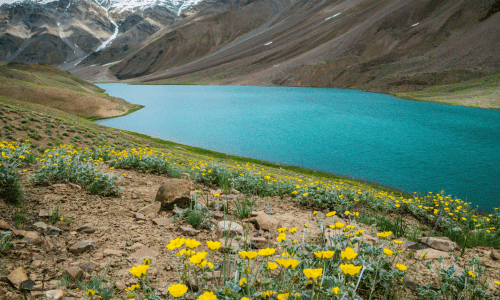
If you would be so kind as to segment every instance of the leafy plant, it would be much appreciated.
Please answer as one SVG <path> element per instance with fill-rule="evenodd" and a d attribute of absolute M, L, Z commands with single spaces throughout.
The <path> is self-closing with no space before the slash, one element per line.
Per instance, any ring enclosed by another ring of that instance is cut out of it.
<path fill-rule="evenodd" d="M 406 236 L 408 228 L 408 225 L 405 224 L 403 217 L 400 215 L 396 217 L 396 219 L 392 221 L 385 217 L 381 217 L 377 218 L 377 226 L 383 231 L 392 231 L 395 236 L 397 237 L 401 237 Z"/>
<path fill-rule="evenodd" d="M 3 253 L 7 252 L 7 250 L 15 245 L 11 240 L 12 232 L 1 232 L 0 235 L 0 254 L 3 255 Z"/>
<path fill-rule="evenodd" d="M 247 197 L 241 198 L 243 199 L 237 198 L 237 199 L 235 203 L 236 209 L 236 216 L 241 219 L 247 218 L 251 213 L 254 209 L 253 208 L 257 200 L 257 198 L 251 199 Z"/>

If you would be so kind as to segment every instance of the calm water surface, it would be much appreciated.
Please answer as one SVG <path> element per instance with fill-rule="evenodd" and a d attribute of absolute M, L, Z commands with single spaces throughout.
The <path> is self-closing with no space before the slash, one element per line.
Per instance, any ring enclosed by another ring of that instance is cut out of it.
<path fill-rule="evenodd" d="M 98 121 L 102 125 L 133 131 L 176 142 L 231 154 L 319 170 L 357 179 L 370 181 L 409 192 L 435 192 L 443 189 L 448 193 L 479 205 L 485 209 L 500 206 L 500 112 L 482 109 L 449 106 L 437 104 L 402 100 L 388 95 L 338 89 L 266 87 L 219 86 L 143 86 L 119 84 L 99 84 L 109 94 L 146 107 L 128 116 Z"/>

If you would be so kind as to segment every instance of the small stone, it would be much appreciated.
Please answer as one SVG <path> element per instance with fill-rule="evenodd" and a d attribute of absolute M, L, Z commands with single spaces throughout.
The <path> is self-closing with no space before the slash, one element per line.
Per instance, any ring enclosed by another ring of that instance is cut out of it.
<path fill-rule="evenodd" d="M 173 218 L 161 217 L 163 218 L 156 218 L 152 220 L 155 225 L 162 226 L 171 226 L 169 225 L 173 223 Z"/>
<path fill-rule="evenodd" d="M 43 222 L 38 222 L 32 225 L 38 229 L 41 229 L 43 231 L 47 230 L 48 226 L 48 225 Z"/>
<path fill-rule="evenodd" d="M 10 273 L 7 277 L 8 280 L 18 289 L 20 289 L 21 285 L 22 282 L 29 279 L 28 277 L 25 269 L 21 267 L 19 267 Z"/>
<path fill-rule="evenodd" d="M 52 236 L 55 235 L 59 235 L 61 231 L 61 229 L 54 226 L 49 225 L 47 229 L 47 231 L 48 235 Z"/>
<path fill-rule="evenodd" d="M 425 237 L 421 237 L 423 238 L 419 238 L 419 242 L 425 244 L 427 243 L 428 246 L 437 250 L 450 252 L 455 250 L 459 250 L 460 248 L 457 243 L 453 242 L 449 238 L 445 237 L 431 237 L 429 238 Z"/>
<path fill-rule="evenodd" d="M 191 178 L 189 173 L 182 173 L 181 176 L 182 179 L 186 180 L 190 180 Z"/>
<path fill-rule="evenodd" d="M 145 246 L 141 243 L 137 242 L 138 243 L 135 243 L 128 248 L 129 250 L 134 251 L 138 249 L 142 248 Z"/>
<path fill-rule="evenodd" d="M 97 247 L 96 243 L 91 240 L 83 240 L 81 241 L 80 241 L 69 248 L 69 252 L 70 252 L 74 254 L 82 254 L 80 253 L 86 252 L 92 249 Z"/>
<path fill-rule="evenodd" d="M 325 213 L 324 213 L 320 211 L 318 211 L 316 215 L 317 218 L 322 219 L 326 218 L 326 217 Z"/>
<path fill-rule="evenodd" d="M 42 209 L 41 211 L 40 209 L 39 215 L 38 213 L 39 217 L 48 217 L 52 215 L 52 211 L 46 210 L 47 209 Z"/>
<path fill-rule="evenodd" d="M 110 249 L 106 249 L 103 251 L 104 257 L 109 256 L 123 256 L 123 251 L 119 250 Z"/>
<path fill-rule="evenodd" d="M 500 260 L 500 254 L 497 250 L 493 249 L 492 250 L 490 254 L 490 257 L 495 260 Z"/>
<path fill-rule="evenodd" d="M 87 223 L 77 228 L 76 232 L 81 232 L 85 233 L 90 234 L 95 232 L 95 230 L 92 223 Z"/>
<path fill-rule="evenodd" d="M 10 230 L 11 227 L 10 226 L 6 221 L 0 219 L 0 230 Z"/>
<path fill-rule="evenodd" d="M 119 290 L 125 290 L 123 289 L 127 288 L 127 286 L 123 280 L 117 280 L 115 284 L 116 288 Z"/>
<path fill-rule="evenodd" d="M 57 300 L 62 299 L 64 295 L 64 291 L 59 289 L 55 290 L 50 290 L 46 292 L 46 298 Z"/>
<path fill-rule="evenodd" d="M 143 224 L 146 222 L 143 220 L 137 220 L 137 224 Z"/>
<path fill-rule="evenodd" d="M 217 227 L 218 225 L 217 235 L 221 237 L 225 236 L 227 234 L 232 237 L 239 235 L 243 235 L 243 227 L 237 223 L 229 221 L 222 221 L 218 223 Z"/>
<path fill-rule="evenodd" d="M 196 236 L 200 231 L 195 229 L 190 226 L 180 226 L 178 230 L 180 232 L 186 235 L 191 236 Z"/>
<path fill-rule="evenodd" d="M 146 218 L 143 214 L 139 213 L 136 213 L 135 215 L 135 219 L 138 220 L 146 220 Z"/>
<path fill-rule="evenodd" d="M 74 282 L 79 280 L 83 278 L 83 270 L 82 270 L 78 267 L 71 267 L 67 269 L 66 270 L 64 274 L 71 282 Z"/>
<path fill-rule="evenodd" d="M 449 258 L 450 256 L 451 255 L 447 252 L 437 250 L 428 248 L 429 249 L 417 250 L 415 256 L 420 259 L 421 255 L 426 254 L 426 259 L 437 259 L 441 257 L 445 258 Z"/>
<path fill-rule="evenodd" d="M 142 261 L 144 258 L 151 259 L 153 263 L 158 254 L 158 252 L 152 249 L 147 247 L 143 247 L 130 255 L 129 258 L 132 259 L 136 259 L 138 263 L 142 263 Z"/>
<path fill-rule="evenodd" d="M 254 248 L 258 249 L 273 248 L 275 243 L 274 242 L 273 240 L 268 240 L 267 238 L 263 237 L 253 237 L 255 238 L 251 238 L 250 243 Z"/>
<path fill-rule="evenodd" d="M 34 260 L 31 264 L 32 267 L 34 268 L 38 268 L 42 266 L 43 265 L 43 261 L 41 260 Z"/>
<path fill-rule="evenodd" d="M 140 209 L 137 213 L 143 214 L 144 216 L 153 218 L 154 217 L 158 214 L 161 209 L 161 202 L 155 202 L 153 203 L 148 205 Z"/>
<path fill-rule="evenodd" d="M 82 269 L 84 271 L 91 270 L 95 270 L 99 269 L 99 264 L 93 261 L 88 261 L 90 262 L 84 263 L 79 265 L 80 269 Z"/>
<path fill-rule="evenodd" d="M 131 195 L 131 199 L 138 199 L 138 197 L 136 193 L 132 193 Z"/>
<path fill-rule="evenodd" d="M 256 225 L 257 229 L 262 229 L 266 231 L 273 231 L 281 227 L 281 222 L 277 219 L 271 216 L 270 216 L 264 212 L 260 211 L 261 212 L 257 212 L 255 218 L 253 218 L 249 221 Z"/>
<path fill-rule="evenodd" d="M 219 219 L 219 220 L 224 218 L 224 214 L 220 212 L 215 211 L 211 211 L 210 213 L 213 218 L 218 219 Z"/>
<path fill-rule="evenodd" d="M 73 189 L 79 191 L 83 188 L 82 187 L 76 184 L 72 183 L 69 183 L 66 185 Z"/>
<path fill-rule="evenodd" d="M 24 237 L 21 241 L 27 244 L 28 245 L 33 245 L 39 243 L 40 239 L 38 232 L 32 231 L 26 231 L 23 235 Z"/>
<path fill-rule="evenodd" d="M 29 279 L 22 282 L 19 289 L 23 291 L 31 291 L 35 285 L 35 282 L 30 279 Z"/>

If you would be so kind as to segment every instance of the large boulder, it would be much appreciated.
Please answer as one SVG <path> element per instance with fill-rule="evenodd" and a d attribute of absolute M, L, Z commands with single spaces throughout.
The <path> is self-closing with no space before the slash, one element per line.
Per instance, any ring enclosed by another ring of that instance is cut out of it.
<path fill-rule="evenodd" d="M 155 201 L 161 202 L 162 209 L 168 211 L 173 210 L 174 206 L 175 205 L 181 208 L 185 208 L 189 206 L 191 201 L 190 194 L 191 189 L 192 185 L 190 181 L 182 179 L 169 179 L 162 184 L 158 190 L 156 196 Z"/>

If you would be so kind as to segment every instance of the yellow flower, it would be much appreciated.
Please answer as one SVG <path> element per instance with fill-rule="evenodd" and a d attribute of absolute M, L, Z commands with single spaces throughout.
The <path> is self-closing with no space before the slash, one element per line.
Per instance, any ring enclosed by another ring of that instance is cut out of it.
<path fill-rule="evenodd" d="M 86 296 L 94 296 L 95 294 L 95 290 L 93 289 L 88 289 L 86 292 Z"/>
<path fill-rule="evenodd" d="M 170 242 L 166 247 L 170 250 L 174 250 L 181 247 L 183 244 L 184 246 L 185 239 L 183 238 L 180 239 L 178 238 L 175 239 L 170 241 Z"/>
<path fill-rule="evenodd" d="M 350 247 L 346 247 L 345 251 L 341 251 L 341 258 L 347 260 L 347 261 L 351 261 L 355 259 L 358 254 L 351 248 Z"/>
<path fill-rule="evenodd" d="M 335 215 L 336 213 L 336 211 L 333 211 L 331 212 L 327 214 L 326 213 L 326 217 L 330 217 Z"/>
<path fill-rule="evenodd" d="M 217 299 L 217 297 L 214 293 L 210 291 L 211 292 L 206 292 L 198 297 L 197 300 L 213 300 Z"/>
<path fill-rule="evenodd" d="M 323 268 L 319 268 L 317 269 L 304 269 L 303 272 L 307 278 L 311 280 L 315 280 L 322 275 Z"/>
<path fill-rule="evenodd" d="M 362 235 L 363 235 L 364 231 L 363 230 L 359 230 L 355 232 L 355 236 L 358 237 Z"/>
<path fill-rule="evenodd" d="M 110 167 L 110 170 L 114 170 L 114 167 Z"/>
<path fill-rule="evenodd" d="M 281 233 L 285 233 L 287 229 L 287 227 L 281 227 L 283 228 L 279 228 L 278 231 Z"/>
<path fill-rule="evenodd" d="M 214 197 L 219 197 L 220 195 L 220 193 L 214 193 Z"/>
<path fill-rule="evenodd" d="M 309 193 L 305 193 L 301 196 L 306 197 L 310 194 Z"/>
<path fill-rule="evenodd" d="M 182 284 L 175 284 L 168 287 L 168 290 L 171 296 L 172 296 L 175 298 L 179 298 L 181 297 L 187 292 L 188 288 L 186 285 Z"/>
<path fill-rule="evenodd" d="M 296 228 L 292 228 L 289 230 L 290 233 L 294 233 L 298 230 Z"/>
<path fill-rule="evenodd" d="M 400 245 L 404 243 L 404 241 L 394 240 L 393 241 L 394 243 Z"/>
<path fill-rule="evenodd" d="M 194 255 L 190 257 L 189 261 L 195 265 L 201 264 L 204 261 L 207 254 L 206 252 L 199 252 Z"/>
<path fill-rule="evenodd" d="M 221 243 L 217 241 L 208 241 L 206 242 L 209 249 L 213 251 L 217 250 L 221 247 Z"/>
<path fill-rule="evenodd" d="M 277 299 L 280 300 L 287 300 L 290 294 L 288 293 L 281 293 L 283 294 L 278 294 Z"/>
<path fill-rule="evenodd" d="M 148 259 L 144 258 L 142 263 L 144 264 L 142 265 L 150 265 L 151 263 L 151 259 Z"/>
<path fill-rule="evenodd" d="M 470 269 L 468 272 L 468 275 L 473 278 L 476 277 L 476 273 L 475 275 Z"/>
<path fill-rule="evenodd" d="M 295 259 L 276 259 L 276 261 L 282 268 L 293 269 L 298 265 L 300 261 L 299 261 Z"/>
<path fill-rule="evenodd" d="M 277 241 L 282 242 L 284 242 L 286 239 L 286 234 L 284 233 L 282 233 L 277 237 Z"/>
<path fill-rule="evenodd" d="M 315 256 L 319 258 L 320 259 L 324 260 L 332 258 L 335 252 L 336 251 L 330 250 L 328 251 L 320 251 L 314 252 Z"/>
<path fill-rule="evenodd" d="M 148 265 L 137 265 L 139 266 L 132 267 L 129 271 L 134 277 L 139 278 L 140 278 L 145 275 L 149 267 Z"/>
<path fill-rule="evenodd" d="M 348 275 L 353 276 L 359 273 L 362 267 L 363 266 L 355 266 L 352 264 L 340 264 L 340 269 L 342 270 L 344 274 Z"/>
<path fill-rule="evenodd" d="M 246 286 L 247 282 L 247 279 L 245 278 L 241 278 L 239 282 L 239 286 L 243 286 L 245 284 Z"/>
<path fill-rule="evenodd" d="M 345 210 L 344 215 L 349 215 L 350 213 L 350 211 L 346 211 Z"/>
<path fill-rule="evenodd" d="M 339 292 L 340 288 L 338 287 L 336 287 L 332 289 L 330 293 L 333 294 L 337 295 Z"/>
<path fill-rule="evenodd" d="M 385 255 L 391 256 L 393 253 L 393 251 L 389 249 L 385 248 L 383 250 L 384 254 L 387 254 Z"/>
<path fill-rule="evenodd" d="M 207 262 L 205 259 L 199 266 L 200 268 L 204 268 L 204 267 L 208 266 L 209 269 L 213 269 L 214 265 L 210 262 Z"/>
<path fill-rule="evenodd" d="M 345 225 L 345 224 L 340 222 L 336 222 L 335 225 L 336 228 L 340 229 L 344 227 Z"/>
<path fill-rule="evenodd" d="M 262 249 L 258 251 L 258 253 L 259 255 L 264 257 L 273 255 L 275 253 L 276 249 L 272 248 L 265 248 L 267 249 Z"/>
<path fill-rule="evenodd" d="M 304 225 L 305 228 L 308 228 L 309 226 L 306 222 Z"/>
<path fill-rule="evenodd" d="M 500 286 L 500 281 L 494 281 L 494 283 Z"/>
<path fill-rule="evenodd" d="M 243 297 L 239 300 L 250 300 L 250 299 L 246 297 Z"/>
<path fill-rule="evenodd" d="M 396 264 L 397 268 L 401 271 L 405 271 L 407 270 L 407 266 L 406 266 L 402 264 Z"/>
<path fill-rule="evenodd" d="M 273 262 L 268 262 L 267 265 L 268 269 L 273 270 L 277 268 L 277 264 Z"/>
<path fill-rule="evenodd" d="M 257 252 L 251 251 L 240 251 L 238 252 L 243 259 L 250 259 L 252 260 L 256 258 L 258 254 Z"/>
<path fill-rule="evenodd" d="M 193 249 L 196 248 L 201 245 L 201 242 L 198 241 L 194 239 L 185 239 L 184 244 L 185 244 L 187 248 Z"/>
<path fill-rule="evenodd" d="M 388 232 L 383 232 L 377 233 L 377 237 L 382 238 L 387 238 L 392 235 L 392 231 L 386 231 Z"/>
<path fill-rule="evenodd" d="M 313 214 L 316 215 L 317 215 L 317 211 L 314 211 Z"/>

